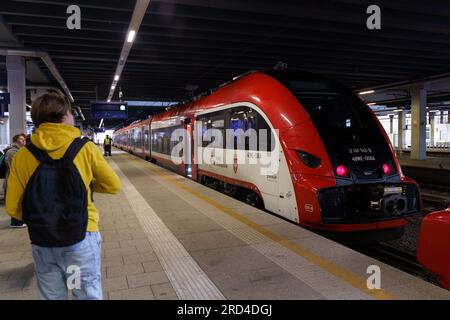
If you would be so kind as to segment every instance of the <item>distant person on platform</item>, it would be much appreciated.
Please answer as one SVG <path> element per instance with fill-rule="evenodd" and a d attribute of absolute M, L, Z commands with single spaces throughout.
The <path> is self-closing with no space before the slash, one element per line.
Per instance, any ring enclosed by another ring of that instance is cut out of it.
<path fill-rule="evenodd" d="M 107 155 L 111 156 L 111 152 L 112 140 L 109 136 L 110 135 L 106 135 L 106 136 L 104 140 L 104 152 L 105 158 Z"/>
<path fill-rule="evenodd" d="M 25 137 L 24 133 L 13 137 L 13 142 L 11 146 L 7 150 L 5 153 L 5 162 L 7 169 L 6 177 L 4 181 L 4 186 L 5 198 L 6 200 L 6 193 L 8 185 L 8 178 L 10 174 L 11 166 L 13 159 L 17 153 L 26 143 Z M 22 221 L 17 219 L 13 217 L 11 218 L 10 227 L 13 228 L 23 228 L 27 226 Z"/>
<path fill-rule="evenodd" d="M 92 200 L 91 191 L 114 194 L 120 190 L 120 180 L 101 154 L 96 145 L 89 141 L 80 138 L 81 134 L 80 130 L 74 127 L 74 121 L 69 100 L 61 95 L 49 92 L 33 101 L 31 115 L 33 122 L 37 129 L 31 137 L 31 143 L 19 151 L 13 160 L 8 181 L 8 190 L 6 196 L 6 210 L 9 215 L 17 219 L 23 219 L 27 225 L 32 246 L 32 253 L 39 297 L 48 300 L 66 300 L 70 288 L 74 299 L 102 299 L 101 268 L 101 237 L 99 231 L 99 214 Z"/>

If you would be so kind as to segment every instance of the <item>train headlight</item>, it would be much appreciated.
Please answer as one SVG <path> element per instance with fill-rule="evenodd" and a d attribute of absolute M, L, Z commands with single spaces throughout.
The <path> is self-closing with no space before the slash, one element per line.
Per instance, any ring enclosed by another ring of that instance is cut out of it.
<path fill-rule="evenodd" d="M 297 155 L 298 153 L 299 157 L 305 165 L 311 168 L 318 168 L 321 164 L 321 159 L 315 156 L 305 152 L 297 150 Z"/>
<path fill-rule="evenodd" d="M 348 177 L 349 175 L 349 171 L 346 166 L 342 165 L 340 165 L 336 167 L 336 174 L 339 176 L 344 177 Z"/>
<path fill-rule="evenodd" d="M 394 166 L 390 163 L 384 163 L 382 166 L 383 173 L 387 176 L 390 176 L 394 174 L 395 173 Z"/>

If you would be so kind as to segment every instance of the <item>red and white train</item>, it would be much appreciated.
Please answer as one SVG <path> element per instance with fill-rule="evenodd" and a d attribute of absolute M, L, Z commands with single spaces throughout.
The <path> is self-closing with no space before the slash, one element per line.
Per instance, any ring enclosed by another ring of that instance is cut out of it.
<path fill-rule="evenodd" d="M 336 81 L 308 73 L 289 70 L 270 70 L 245 74 L 205 95 L 150 118 L 120 129 L 114 133 L 114 145 L 124 150 L 168 168 L 194 180 L 210 186 L 304 226 L 315 229 L 342 232 L 381 230 L 401 230 L 407 223 L 403 217 L 421 212 L 421 203 L 418 184 L 403 175 L 395 153 L 383 128 L 370 108 L 353 92 Z M 195 141 L 199 135 L 197 131 L 211 128 L 219 130 L 234 129 L 271 129 L 277 132 L 270 141 L 268 148 L 261 149 L 259 144 L 251 146 L 247 143 L 239 149 L 236 144 L 230 148 L 212 148 L 201 141 Z M 259 165 L 249 164 L 215 165 L 221 160 L 199 164 L 193 151 L 194 144 L 212 158 L 229 153 L 242 152 L 248 158 L 258 158 L 264 154 L 274 156 L 279 160 L 279 170 L 273 174 L 261 175 Z M 178 128 L 187 129 L 189 146 L 183 155 L 192 160 L 192 164 L 171 162 L 170 152 L 177 141 L 171 141 L 171 133 Z"/>

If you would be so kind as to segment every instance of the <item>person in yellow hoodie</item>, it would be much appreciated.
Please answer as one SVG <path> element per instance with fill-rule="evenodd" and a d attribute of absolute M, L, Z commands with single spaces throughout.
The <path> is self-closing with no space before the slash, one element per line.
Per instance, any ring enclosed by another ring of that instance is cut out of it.
<path fill-rule="evenodd" d="M 90 141 L 85 143 L 76 155 L 73 162 L 81 177 L 87 192 L 87 231 L 83 240 L 72 245 L 63 247 L 41 246 L 32 243 L 32 252 L 34 261 L 38 292 L 41 299 L 67 299 L 68 289 L 72 289 L 72 295 L 74 299 L 102 299 L 101 270 L 101 237 L 99 231 L 99 214 L 93 203 L 91 192 L 95 192 L 115 194 L 119 191 L 121 186 L 120 179 L 105 160 L 97 146 Z M 32 103 L 31 116 L 34 124 L 37 129 L 31 137 L 31 143 L 39 149 L 45 151 L 53 160 L 62 158 L 73 141 L 81 136 L 81 132 L 74 126 L 74 120 L 70 103 L 67 98 L 54 92 L 49 92 L 38 98 Z M 10 172 L 6 197 L 6 209 L 8 214 L 15 219 L 22 220 L 22 212 L 24 195 L 28 182 L 41 162 L 27 148 L 21 148 L 13 159 Z"/>

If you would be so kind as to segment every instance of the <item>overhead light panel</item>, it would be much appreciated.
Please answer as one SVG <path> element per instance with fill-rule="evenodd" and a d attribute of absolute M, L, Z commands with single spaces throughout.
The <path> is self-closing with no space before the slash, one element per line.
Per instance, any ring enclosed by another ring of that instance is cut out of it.
<path fill-rule="evenodd" d="M 128 42 L 130 43 L 133 42 L 136 34 L 136 31 L 134 30 L 130 30 L 128 34 L 127 41 Z"/>
<path fill-rule="evenodd" d="M 114 75 L 114 79 L 109 93 L 107 99 L 113 99 L 114 91 L 119 80 L 127 59 L 137 35 L 138 32 L 148 8 L 150 0 L 136 0 L 135 5 L 131 19 L 130 23 L 127 30 L 127 35 L 122 48 Z"/>
<path fill-rule="evenodd" d="M 376 92 L 373 90 L 369 90 L 367 91 L 363 91 L 359 93 L 359 95 L 363 95 L 370 94 Z"/>

